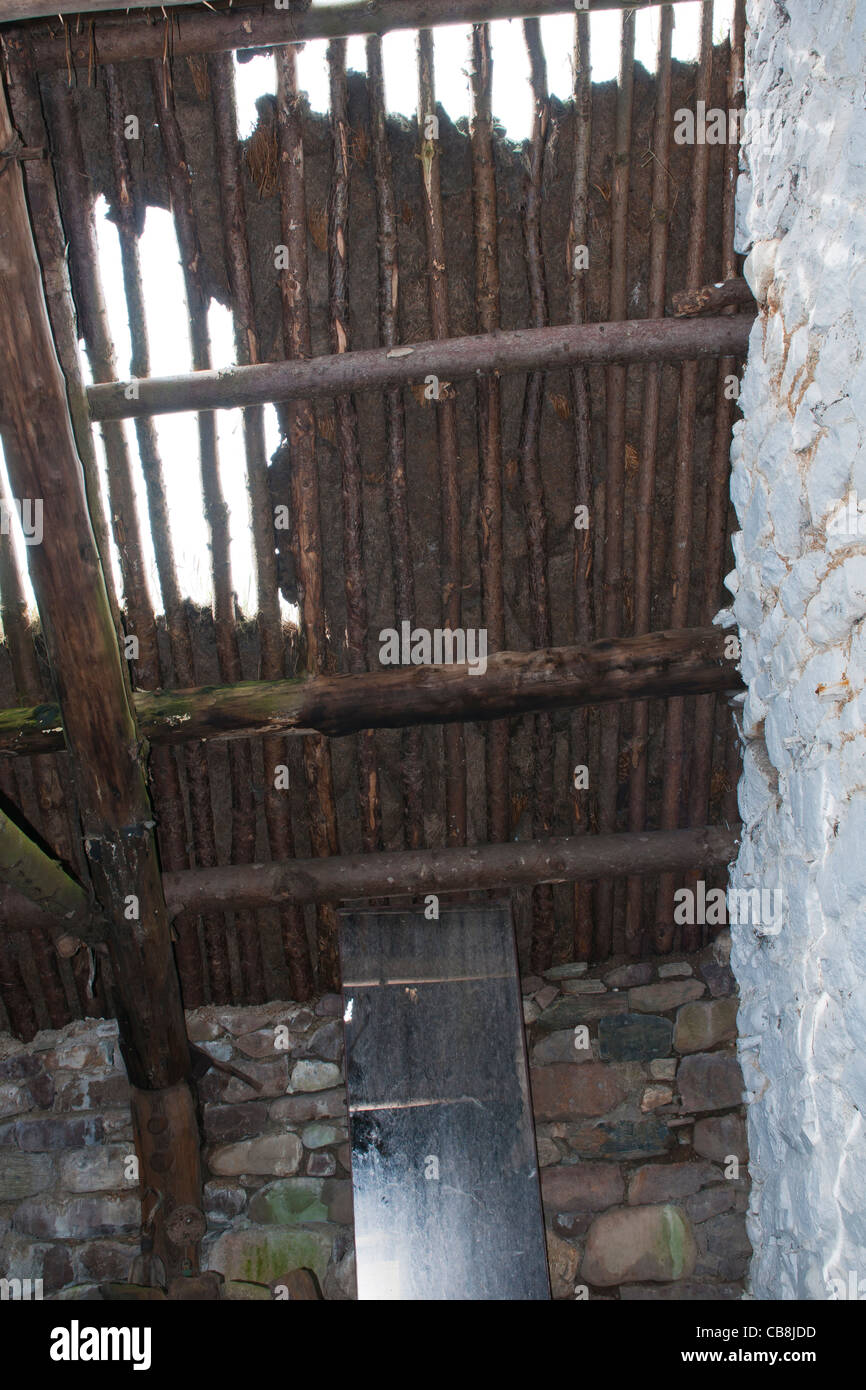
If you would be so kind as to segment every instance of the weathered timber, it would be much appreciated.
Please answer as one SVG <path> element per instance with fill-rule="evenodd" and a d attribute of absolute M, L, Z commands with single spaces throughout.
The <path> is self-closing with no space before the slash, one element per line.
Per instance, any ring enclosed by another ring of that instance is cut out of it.
<path fill-rule="evenodd" d="M 0 941 L 10 934 L 44 932 L 51 938 L 52 948 L 65 936 L 68 941 L 97 945 L 105 943 L 109 934 L 109 924 L 96 903 L 91 902 L 90 916 L 80 911 L 75 918 L 65 921 L 11 884 L 0 880 Z"/>
<path fill-rule="evenodd" d="M 194 371 L 211 369 L 212 360 L 209 324 L 209 296 L 203 273 L 203 260 L 184 138 L 175 109 L 173 93 L 159 64 L 151 65 L 152 84 L 169 187 L 171 207 L 181 260 L 188 311 L 192 364 Z M 220 678 L 228 683 L 240 680 L 242 675 L 232 592 L 229 519 L 219 468 L 216 419 L 212 412 L 198 414 L 199 458 L 203 510 L 208 532 L 215 635 Z M 251 756 L 248 747 L 236 747 L 230 753 L 231 853 L 233 861 L 250 862 L 254 856 L 255 818 Z M 205 922 L 205 934 L 213 1002 L 227 1003 L 231 996 L 230 964 L 224 924 Z M 257 979 L 261 988 L 260 971 L 248 980 L 255 992 Z"/>
<path fill-rule="evenodd" d="M 585 322 L 587 315 L 587 271 L 581 249 L 588 246 L 592 112 L 591 56 L 589 14 L 581 11 L 574 16 L 573 95 L 575 126 L 571 213 L 567 246 L 569 310 L 572 322 Z M 589 372 L 584 365 L 571 368 L 570 381 L 574 444 L 574 504 L 587 507 L 587 521 L 593 510 L 592 447 Z M 589 642 L 594 635 L 593 610 L 592 544 L 589 525 L 574 528 L 573 576 L 574 642 Z M 575 960 L 589 960 L 594 932 L 593 886 L 581 881 L 573 888 Z M 576 709 L 571 718 L 572 766 L 590 766 L 590 739 L 591 731 L 589 710 L 585 707 Z M 572 800 L 575 835 L 587 833 L 589 817 L 588 796 L 575 786 Z"/>
<path fill-rule="evenodd" d="M 752 290 L 745 278 L 732 274 L 726 280 L 704 286 L 694 291 L 679 291 L 672 296 L 674 314 L 679 317 L 692 316 L 707 313 L 717 313 L 726 307 L 753 307 L 755 302 Z M 733 110 L 738 98 L 738 93 L 730 93 L 728 99 Z M 726 148 L 726 166 L 729 147 L 736 154 L 736 144 Z M 726 176 L 725 193 L 728 188 L 728 180 Z M 738 99 L 743 100 L 741 92 Z"/>
<path fill-rule="evenodd" d="M 182 1083 L 155 1093 L 132 1087 L 130 1097 L 134 1138 L 140 1165 L 139 1179 L 142 1192 L 142 1234 L 147 1234 L 153 1256 L 162 1261 L 167 1284 L 182 1274 L 195 1275 L 200 1267 L 200 1242 L 206 1223 L 200 1212 L 201 1196 L 201 1170 L 200 1147 L 194 1099 L 189 1085 Z M 169 1217 L 176 1212 L 173 1220 L 158 1220 L 169 1173 L 172 1193 Z"/>
<path fill-rule="evenodd" d="M 680 364 L 679 402 L 673 484 L 678 503 L 674 510 L 671 540 L 671 563 L 672 599 L 670 613 L 670 627 L 684 626 L 688 618 L 693 548 L 692 523 L 695 469 L 695 445 L 699 362 L 689 359 Z M 680 824 L 683 798 L 683 777 L 686 755 L 685 702 L 677 696 L 666 707 L 663 783 L 661 801 L 661 829 L 674 829 Z M 709 146 L 696 144 L 694 148 L 691 187 L 691 212 L 687 258 L 687 291 L 696 292 L 704 285 L 709 177 Z M 695 100 L 710 103 L 713 62 L 713 0 L 702 0 L 699 60 L 695 91 Z M 666 874 L 659 884 L 654 932 L 654 949 L 659 953 L 668 953 L 674 945 L 674 880 Z M 686 927 L 682 949 L 693 949 L 696 943 Z"/>
<path fill-rule="evenodd" d="M 77 114 L 67 82 L 58 75 L 45 82 L 45 98 L 64 227 L 68 241 L 68 255 L 79 328 L 94 382 L 115 381 L 118 369 L 101 281 L 92 184 L 88 175 Z M 161 685 L 155 619 L 148 595 L 141 530 L 139 522 L 132 465 L 125 428 L 120 421 L 104 421 L 102 427 L 111 522 L 121 574 L 127 631 L 136 637 L 138 645 L 134 684 L 149 690 Z"/>
<path fill-rule="evenodd" d="M 254 908 L 276 904 L 295 905 L 378 897 L 523 886 L 545 883 L 590 881 L 601 873 L 651 875 L 666 869 L 679 872 L 728 864 L 736 854 L 739 828 L 733 825 L 664 832 L 623 833 L 609 836 L 553 837 L 546 840 L 416 851 L 395 851 L 181 871 L 163 876 L 169 914 L 233 911 L 235 907 Z M 4 885 L 0 885 L 0 912 L 7 918 L 0 940 L 3 947 L 8 933 L 52 923 L 46 912 Z M 84 941 L 96 943 L 103 939 L 100 919 L 94 919 L 78 933 Z"/>
<path fill-rule="evenodd" d="M 606 372 L 605 503 L 603 550 L 602 635 L 613 639 L 621 634 L 624 596 L 623 554 L 624 543 L 627 365 L 615 362 Z M 625 321 L 627 306 L 627 237 L 634 82 L 635 14 L 626 12 L 621 16 L 620 57 L 616 107 L 615 154 L 611 198 L 610 267 L 608 318 L 612 321 Z M 601 833 L 610 833 L 616 828 L 619 769 L 620 727 L 619 709 L 611 705 L 603 711 L 601 720 L 598 804 L 598 825 Z M 605 879 L 597 885 L 595 930 L 593 943 L 594 957 L 603 961 L 620 944 L 614 941 L 614 915 L 613 884 Z"/>
<path fill-rule="evenodd" d="M 188 740 L 286 732 L 338 736 L 369 728 L 494 719 L 535 711 L 644 698 L 668 698 L 677 694 L 738 691 L 744 688 L 733 661 L 724 657 L 725 633 L 716 627 L 657 632 L 638 637 L 523 653 L 505 652 L 489 656 L 485 673 L 475 672 L 466 664 L 419 665 L 358 674 L 328 675 L 178 691 L 136 692 L 133 698 L 143 734 L 154 743 L 179 743 Z M 45 705 L 33 710 L 12 709 L 0 713 L 0 753 L 51 752 L 62 746 L 57 706 Z"/>
<path fill-rule="evenodd" d="M 371 897 L 466 891 L 572 881 L 629 873 L 648 874 L 727 864 L 737 854 L 738 832 L 727 827 L 705 827 L 671 832 L 629 833 L 417 851 L 399 851 L 371 854 L 195 870 L 165 876 L 166 895 L 172 911 L 261 906 L 272 902 L 334 902 Z"/>
<path fill-rule="evenodd" d="M 11 535 L 0 535 L 0 617 L 11 666 L 17 705 L 31 706 L 40 702 L 45 690 L 34 641 L 36 634 L 30 618 L 17 552 Z M 60 860 L 72 865 L 76 864 L 74 838 L 77 834 L 77 811 L 68 777 L 62 783 L 56 757 L 30 759 L 30 765 L 39 814 L 35 827 L 40 830 L 47 846 Z M 86 1009 L 87 989 L 76 990 L 75 966 L 64 965 L 54 948 L 50 932 L 36 929 L 30 937 L 51 1026 L 60 1028 L 70 1021 L 77 1002 Z M 10 503 L 3 484 L 0 480 L 0 502 Z"/>
<path fill-rule="evenodd" d="M 446 340 L 449 336 L 448 282 L 445 225 L 440 174 L 440 156 L 436 110 L 433 32 L 422 28 L 417 37 L 419 167 L 422 181 L 431 327 L 435 340 Z M 440 398 L 437 381 L 434 409 L 436 420 L 441 506 L 440 575 L 442 625 L 456 631 L 462 626 L 460 471 L 456 400 L 454 392 L 445 389 Z M 456 723 L 445 730 L 444 743 L 445 822 L 448 845 L 465 844 L 467 823 L 465 739 L 463 729 Z"/>
<path fill-rule="evenodd" d="M 130 701 L 111 608 L 87 510 L 82 464 L 76 449 L 62 375 L 53 344 L 20 169 L 14 160 L 0 167 L 4 230 L 0 265 L 0 430 L 14 442 L 7 459 L 13 496 L 42 499 L 44 543 L 30 548 L 30 571 L 60 702 L 95 893 L 111 923 L 110 960 L 125 1016 L 120 1040 L 132 1082 L 148 1090 L 182 1081 L 189 1069 L 186 1033 L 153 834 L 153 815 L 139 753 L 139 735 Z M 8 147 L 15 136 L 4 95 L 0 94 L 0 148 Z"/>
<path fill-rule="evenodd" d="M 537 369 L 526 377 L 518 447 L 518 458 L 526 524 L 530 621 L 533 645 L 541 650 L 552 644 L 552 623 L 548 577 L 548 535 L 547 510 L 540 454 L 541 425 L 546 376 Z M 533 110 L 523 208 L 523 229 L 532 326 L 543 329 L 548 323 L 547 289 L 541 227 L 544 169 L 551 115 L 546 65 L 538 18 L 524 19 L 524 35 L 529 60 Z M 540 838 L 551 832 L 554 810 L 554 737 L 550 713 L 538 712 L 534 721 L 535 795 L 533 805 L 533 833 Z M 531 968 L 538 973 L 551 966 L 555 932 L 553 893 L 549 885 L 537 885 L 532 896 Z"/>
<path fill-rule="evenodd" d="M 0 879 L 63 923 L 63 930 L 71 931 L 89 921 L 94 912 L 94 904 L 88 892 L 54 859 L 32 840 L 12 818 L 0 808 Z"/>
<path fill-rule="evenodd" d="M 28 1042 L 34 1037 L 40 1027 L 27 989 L 16 952 L 4 935 L 0 932 L 0 994 L 8 1015 L 10 1027 L 16 1036 Z"/>
<path fill-rule="evenodd" d="M 324 6 L 294 13 L 263 6 L 247 9 L 249 0 L 237 0 L 230 12 L 191 11 L 192 0 L 172 0 L 172 6 L 188 5 L 191 12 L 173 13 L 169 48 L 174 57 L 282 44 L 317 38 L 331 38 L 355 34 L 383 34 L 397 29 L 433 27 L 448 23 L 476 23 L 494 19 L 558 13 L 573 9 L 565 0 L 373 0 Z M 167 42 L 166 27 L 139 18 L 118 16 L 95 21 L 93 43 L 99 62 L 114 62 L 163 57 Z M 86 28 L 79 32 L 39 38 L 35 45 L 39 67 L 64 69 L 68 63 L 89 65 L 90 42 Z M 56 0 L 8 0 L 20 7 L 15 17 L 40 16 L 55 18 L 58 12 Z M 592 0 L 592 11 L 622 8 L 644 9 L 658 0 Z M 106 9 L 102 0 L 75 0 L 75 10 Z"/>
<path fill-rule="evenodd" d="M 209 70 L 218 173 L 237 360 L 244 365 L 261 361 L 260 339 L 257 330 L 246 219 L 246 209 L 238 137 L 233 61 L 228 54 L 219 54 L 210 60 Z M 276 558 L 273 541 L 273 512 L 270 494 L 263 408 L 259 406 L 244 411 L 244 440 L 256 576 L 257 616 L 263 680 L 281 679 L 285 673 L 285 644 L 279 602 Z M 294 834 L 287 798 L 274 786 L 275 768 L 286 763 L 287 754 L 284 740 L 270 736 L 263 739 L 262 754 L 265 777 L 264 807 L 272 858 L 281 859 L 294 857 Z M 314 993 L 313 969 L 302 912 L 289 904 L 279 915 L 284 953 L 290 970 L 292 999 L 305 1000 Z M 241 935 L 239 942 L 241 952 L 253 950 Z"/>
<path fill-rule="evenodd" d="M 668 154 L 671 136 L 671 93 L 673 10 L 667 5 L 661 10 L 656 71 L 656 100 L 653 134 L 653 173 L 648 288 L 648 318 L 660 319 L 664 316 L 670 219 L 670 179 Z M 633 631 L 636 636 L 651 630 L 653 524 L 663 366 L 649 363 L 644 372 L 638 482 L 634 519 Z M 647 816 L 649 709 L 647 702 L 636 702 L 632 715 L 628 829 L 633 832 L 645 829 Z M 643 926 L 644 883 L 638 878 L 630 878 L 626 890 L 625 949 L 632 954 L 641 954 Z"/>
<path fill-rule="evenodd" d="M 730 501 L 730 446 L 734 404 L 730 397 L 729 382 L 737 373 L 737 360 L 732 357 L 722 357 L 717 364 L 714 428 L 707 483 L 706 522 L 703 549 L 704 582 L 701 614 L 708 614 L 711 622 L 722 601 L 723 558 L 726 550 Z M 707 694 L 696 699 L 691 744 L 693 752 L 689 767 L 688 824 L 700 824 L 706 819 L 710 797 L 716 715 L 716 697 Z M 752 302 L 751 288 L 738 274 L 738 259 L 735 249 L 735 192 L 738 173 L 738 148 L 734 145 L 725 146 L 722 210 L 722 284 L 697 291 L 696 301 L 710 290 L 733 290 L 726 313 L 734 314 L 738 304 Z M 743 84 L 745 21 L 745 0 L 737 0 L 734 9 L 730 58 L 727 75 L 727 110 L 741 109 L 744 102 Z M 683 945 L 698 944 L 696 928 L 685 928 Z M 748 297 L 740 300 L 744 288 Z M 691 878 L 684 886 L 692 887 Z"/>
<path fill-rule="evenodd" d="M 116 69 L 106 66 L 104 76 L 114 185 L 109 196 L 119 237 L 131 350 L 130 372 L 137 377 L 150 375 L 150 353 L 138 241 L 144 225 L 144 206 L 137 195 L 124 128 L 125 103 L 121 77 Z M 186 612 L 178 582 L 161 454 L 155 423 L 149 416 L 135 419 L 139 457 L 144 478 L 155 560 L 176 682 L 182 686 L 195 684 L 193 657 Z M 192 845 L 198 863 L 216 863 L 213 815 L 205 747 L 196 743 L 183 748 L 189 798 Z M 202 953 L 199 945 L 197 923 L 181 919 L 174 924 L 178 939 L 177 950 L 186 1007 L 194 1008 L 205 1002 Z M 164 814 L 158 832 L 164 868 L 186 868 L 189 854 L 185 815 L 178 814 L 173 825 Z M 212 925 L 204 922 L 205 941 L 212 937 Z"/>
<path fill-rule="evenodd" d="M 78 455 L 84 469 L 87 504 L 118 637 L 122 641 L 122 626 L 112 578 L 108 524 L 105 516 L 94 437 L 79 356 L 77 319 L 72 297 L 68 263 L 67 236 L 61 220 L 53 163 L 48 158 L 27 160 L 22 169 L 52 335 L 66 386 L 66 393 Z M 8 95 L 17 131 L 27 146 L 48 149 L 49 141 L 32 53 L 25 39 L 4 31 L 3 40 L 8 86 Z"/>
<path fill-rule="evenodd" d="M 495 333 L 501 320 L 496 171 L 494 154 L 492 100 L 493 58 L 489 25 L 475 25 L 470 40 L 469 69 L 471 100 L 470 133 L 472 164 L 475 253 L 475 301 L 478 330 Z M 479 543 L 482 611 L 491 653 L 505 649 L 505 622 L 503 568 L 503 520 L 501 387 L 497 375 L 480 376 L 477 385 L 479 467 L 478 539 Z M 487 729 L 486 768 L 488 839 L 505 842 L 510 832 L 509 777 L 509 731 L 507 721 L 492 721 Z"/>
<path fill-rule="evenodd" d="M 372 35 L 366 43 L 371 149 L 377 209 L 378 305 L 379 341 L 388 351 L 398 346 L 399 260 L 396 201 L 388 135 L 382 59 L 382 39 Z M 399 623 L 415 620 L 415 589 L 407 486 L 405 409 L 400 386 L 392 386 L 384 392 L 385 427 L 387 442 L 385 468 L 388 525 L 396 619 Z M 422 730 L 409 728 L 401 738 L 401 774 L 404 813 L 401 819 L 407 847 L 417 849 L 423 845 L 424 776 L 422 765 L 423 739 Z"/>
<path fill-rule="evenodd" d="M 332 352 L 347 352 L 350 340 L 349 269 L 350 157 L 351 129 L 348 114 L 348 92 L 346 70 L 346 40 L 333 40 L 327 49 L 330 82 L 331 186 L 328 207 L 328 259 L 329 323 Z M 362 473 L 356 403 L 351 395 L 340 395 L 335 400 L 337 445 L 341 468 L 344 580 L 346 603 L 346 651 L 348 670 L 361 672 L 367 669 L 366 646 L 368 624 L 367 581 L 364 559 L 364 521 Z M 375 735 L 370 729 L 359 734 L 356 751 L 362 844 L 367 853 L 382 848 L 382 831 Z"/>
<path fill-rule="evenodd" d="M 45 83 L 46 106 L 50 116 L 50 137 L 55 156 L 63 217 L 69 244 L 69 259 L 80 330 L 94 381 L 113 381 L 117 375 L 116 357 L 100 275 L 93 189 L 85 168 L 85 159 L 76 109 L 66 80 L 57 74 Z M 136 685 L 145 689 L 159 689 L 163 683 L 155 617 L 148 590 L 142 537 L 138 514 L 132 461 L 124 422 L 104 421 L 102 427 L 112 528 L 123 586 L 126 632 L 137 641 L 137 655 L 130 667 Z M 170 750 L 155 750 L 150 765 L 155 800 L 160 812 L 159 843 L 163 860 L 171 869 L 187 867 L 185 810 L 177 765 Z M 189 1008 L 205 1001 L 196 995 L 194 964 L 198 944 L 192 940 L 188 924 L 181 924 L 178 944 L 181 963 L 194 966 L 185 1001 Z M 142 420 L 135 422 L 140 436 L 142 428 L 153 422 Z"/>
<path fill-rule="evenodd" d="M 127 382 L 89 386 L 87 393 L 94 420 L 240 407 L 271 402 L 329 397 L 349 391 L 375 390 L 422 381 L 431 374 L 452 382 L 482 372 L 543 369 L 550 370 L 571 365 L 693 360 L 728 355 L 745 355 L 753 317 L 746 316 L 683 319 L 633 320 L 620 323 L 569 324 L 543 328 L 516 329 L 390 348 L 358 350 L 347 353 L 137 380 L 137 399 L 126 399 Z"/>
<path fill-rule="evenodd" d="M 296 49 L 288 45 L 276 50 L 280 212 L 282 241 L 287 250 L 287 268 L 279 275 L 285 357 L 295 360 L 309 358 L 312 352 L 311 321 L 309 288 L 302 99 L 298 88 Z M 310 398 L 296 396 L 278 405 L 278 414 L 288 456 L 292 549 L 297 577 L 302 639 L 302 662 L 306 670 L 316 675 L 325 668 L 327 641 L 315 418 Z M 316 855 L 338 854 L 338 835 L 330 748 L 325 740 L 315 735 L 304 740 L 303 748 L 311 847 Z M 334 988 L 338 975 L 337 921 L 332 909 L 324 906 L 317 910 L 318 982 L 323 989 Z"/>

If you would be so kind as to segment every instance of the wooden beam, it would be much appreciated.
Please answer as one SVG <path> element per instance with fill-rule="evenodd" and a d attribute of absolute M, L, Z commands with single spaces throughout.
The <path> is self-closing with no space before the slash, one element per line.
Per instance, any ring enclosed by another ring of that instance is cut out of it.
<path fill-rule="evenodd" d="M 747 316 L 624 321 L 620 323 L 567 324 L 553 327 L 506 330 L 492 333 L 300 359 L 91 386 L 87 393 L 95 421 L 179 412 L 234 408 L 280 401 L 329 397 L 359 390 L 374 390 L 423 381 L 428 374 L 452 381 L 491 371 L 506 372 L 595 364 L 677 361 L 746 354 L 753 317 Z"/>
<path fill-rule="evenodd" d="M 71 931 L 89 921 L 94 912 L 94 905 L 89 894 L 59 863 L 34 842 L 12 818 L 0 809 L 0 881 L 12 887 L 63 925 L 64 930 Z"/>
<path fill-rule="evenodd" d="M 544 883 L 589 881 L 599 876 L 651 875 L 667 871 L 686 871 L 728 864 L 736 855 L 740 828 L 711 826 L 670 832 L 655 831 L 583 836 L 431 850 L 394 851 L 313 859 L 300 859 L 179 871 L 163 876 L 169 914 L 231 911 L 242 906 L 251 909 L 278 904 L 299 906 L 323 902 L 516 887 Z M 6 933 L 51 925 L 52 919 L 40 908 L 0 884 L 0 921 Z M 96 944 L 103 939 L 98 919 L 77 933 L 85 941 Z"/>
<path fill-rule="evenodd" d="M 9 882 L 0 881 L 0 936 L 21 932 L 29 933 L 47 931 L 55 943 L 64 937 L 91 945 L 103 944 L 109 933 L 108 924 L 97 905 L 92 903 L 90 917 L 77 916 L 66 922 Z"/>
<path fill-rule="evenodd" d="M 381 34 L 400 29 L 416 29 L 451 23 L 478 23 L 493 19 L 543 15 L 574 11 L 568 0 L 372 0 L 323 6 L 316 4 L 306 10 L 249 4 L 249 0 L 236 0 L 231 11 L 193 9 L 190 0 L 166 0 L 172 6 L 169 51 L 177 57 L 357 34 Z M 165 56 L 168 26 L 162 23 L 152 24 L 143 15 L 130 18 L 115 15 L 96 20 L 92 37 L 97 60 L 102 64 Z M 39 68 L 66 68 L 67 62 L 88 67 L 90 59 L 90 25 L 83 25 L 78 33 L 60 33 L 34 41 Z M 6 0 L 18 11 L 7 18 L 42 17 L 57 18 L 58 7 L 71 16 L 75 11 L 90 12 L 107 8 L 102 0 L 76 0 L 74 9 L 58 0 Z M 657 4 L 657 0 L 591 0 L 591 10 L 642 9 Z"/>
<path fill-rule="evenodd" d="M 96 897 L 112 925 L 110 955 L 123 1013 L 121 1043 L 132 1083 L 146 1090 L 174 1084 L 189 1072 L 188 1046 L 153 834 L 153 818 L 139 752 L 139 734 L 130 704 L 110 604 L 87 509 L 82 465 L 76 449 L 63 378 L 53 344 L 19 164 L 15 159 L 0 163 L 0 203 L 3 207 L 3 237 L 0 243 L 0 431 L 13 442 L 6 460 L 13 497 L 41 506 L 43 543 L 29 546 L 29 568 L 58 694 Z M 4 93 L 0 89 L 0 150 L 12 148 L 15 136 Z"/>
<path fill-rule="evenodd" d="M 184 871 L 164 877 L 166 896 L 170 912 L 251 908 L 285 902 L 306 903 L 490 889 L 594 879 L 601 876 L 648 875 L 725 865 L 736 856 L 739 830 L 712 826 L 678 831 L 597 835 L 428 850 L 387 852 Z"/>
<path fill-rule="evenodd" d="M 367 673 L 244 682 L 231 686 L 174 691 L 134 692 L 133 698 L 143 734 L 154 743 L 179 743 L 196 739 L 221 739 L 277 732 L 339 736 L 364 729 L 497 719 L 535 711 L 686 694 L 740 691 L 743 687 L 734 662 L 725 655 L 726 635 L 722 629 L 710 626 L 524 653 L 506 652 L 489 656 L 484 672 L 467 664 L 411 665 Z M 52 704 L 30 710 L 15 708 L 0 712 L 0 753 L 30 754 L 55 751 L 63 746 L 59 710 Z"/>
<path fill-rule="evenodd" d="M 685 291 L 675 292 L 672 297 L 674 315 L 678 317 L 694 316 L 702 314 L 717 313 L 724 308 L 741 307 L 755 311 L 755 299 L 751 288 L 744 278 L 734 275 L 722 281 L 705 285 L 694 291 Z"/>

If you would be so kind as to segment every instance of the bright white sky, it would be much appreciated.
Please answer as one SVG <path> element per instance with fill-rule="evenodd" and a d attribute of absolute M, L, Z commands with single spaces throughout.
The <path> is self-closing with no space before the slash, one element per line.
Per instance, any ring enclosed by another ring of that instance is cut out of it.
<path fill-rule="evenodd" d="M 181 591 L 201 604 L 211 603 L 210 563 L 200 491 L 196 418 L 193 414 L 157 417 Z M 171 216 L 163 210 L 149 209 L 140 248 L 154 375 L 186 373 L 191 366 L 184 288 Z M 221 478 L 230 513 L 233 579 L 241 609 L 254 613 L 256 604 L 240 410 L 218 412 Z M 494 62 L 493 109 L 513 140 L 528 136 L 532 109 L 525 47 L 520 21 L 499 20 L 491 24 Z M 469 114 L 468 80 L 465 71 L 470 28 L 457 25 L 435 31 L 436 96 L 453 119 Z M 97 212 L 102 274 L 121 377 L 128 369 L 130 346 L 116 228 L 105 219 L 106 204 L 101 199 Z M 415 34 L 399 32 L 386 36 L 383 44 L 386 97 L 390 111 L 411 116 L 416 111 Z M 541 24 L 551 92 L 564 100 L 571 92 L 572 14 L 543 18 Z M 275 89 L 274 65 L 269 56 L 236 65 L 239 135 L 245 139 L 256 123 L 255 98 Z M 592 75 L 596 82 L 617 77 L 620 13 L 610 11 L 590 15 Z M 299 78 L 314 111 L 328 111 L 326 40 L 309 42 L 299 54 Z M 697 55 L 701 3 L 676 4 L 673 57 L 692 62 Z M 157 613 L 162 609 L 149 531 L 145 490 L 137 460 L 134 424 L 125 423 L 135 468 L 142 536 L 148 561 L 151 596 Z M 230 311 L 213 304 L 210 315 L 214 367 L 231 366 L 234 356 Z M 660 10 L 653 8 L 636 14 L 636 58 L 654 72 Z M 734 0 L 715 0 L 717 42 L 729 33 Z M 352 37 L 348 45 L 348 67 L 365 71 L 364 40 Z M 267 406 L 268 442 L 272 451 L 279 441 L 274 409 Z M 16 526 L 15 535 L 20 555 L 26 552 Z"/>

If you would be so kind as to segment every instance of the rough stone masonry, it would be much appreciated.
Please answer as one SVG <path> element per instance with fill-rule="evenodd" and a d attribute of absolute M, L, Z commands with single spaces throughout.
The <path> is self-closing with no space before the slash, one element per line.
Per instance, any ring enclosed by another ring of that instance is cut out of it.
<path fill-rule="evenodd" d="M 741 1297 L 750 1251 L 744 1222 L 748 1188 L 741 1074 L 735 1053 L 737 999 L 728 961 L 729 937 L 725 934 L 689 958 L 641 962 L 619 958 L 588 968 L 585 962 L 563 963 L 521 982 L 552 1293 L 557 1300 L 733 1300 Z M 327 995 L 304 1004 L 279 1001 L 248 1007 L 209 1005 L 187 1014 L 188 1035 L 204 1052 L 250 1079 L 212 1069 L 198 1081 L 205 1164 L 203 1266 L 220 1276 L 219 1297 L 244 1301 L 282 1298 L 299 1268 L 313 1271 L 328 1301 L 355 1298 L 353 1217 L 340 997 Z M 36 1296 L 66 1301 L 165 1298 L 161 1289 L 145 1286 L 140 1247 L 141 1196 L 132 1143 L 129 1094 L 114 1021 L 89 1019 L 38 1034 L 28 1045 L 0 1032 L 0 1281 L 42 1281 Z"/>
<path fill-rule="evenodd" d="M 782 889 L 785 905 L 780 929 L 734 928 L 732 962 L 741 993 L 739 1051 L 747 1089 L 752 1186 L 749 1231 L 754 1249 L 750 1289 L 756 1298 L 818 1300 L 866 1293 L 866 1131 L 866 765 L 863 727 L 866 710 L 866 357 L 866 6 L 853 0 L 749 0 L 745 98 L 754 115 L 744 142 L 745 167 L 738 188 L 738 250 L 749 252 L 745 273 L 762 308 L 752 336 L 732 449 L 732 491 L 741 530 L 734 540 L 736 568 L 728 581 L 743 647 L 745 760 L 739 795 L 745 834 L 733 877 L 734 887 Z"/>

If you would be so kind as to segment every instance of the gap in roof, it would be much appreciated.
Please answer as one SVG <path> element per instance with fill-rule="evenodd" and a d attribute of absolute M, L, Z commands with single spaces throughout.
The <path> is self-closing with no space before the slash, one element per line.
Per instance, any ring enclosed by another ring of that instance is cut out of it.
<path fill-rule="evenodd" d="M 521 21 L 503 19 L 490 22 L 494 61 L 493 112 L 512 140 L 520 141 L 529 137 L 532 113 L 528 63 Z M 470 26 L 455 24 L 435 29 L 436 96 L 453 121 L 470 114 L 468 79 L 466 72 Z M 383 38 L 383 61 L 387 104 L 390 113 L 413 117 L 417 107 L 416 40 L 415 31 L 394 31 Z M 574 16 L 570 13 L 542 17 L 541 28 L 551 93 L 564 101 L 571 95 Z M 257 123 L 256 98 L 275 89 L 274 60 L 264 55 L 236 65 L 239 135 L 246 139 Z M 615 79 L 618 73 L 621 13 L 615 10 L 590 15 L 592 76 L 595 83 Z M 329 85 L 326 59 L 327 39 L 307 41 L 298 51 L 299 86 L 307 93 L 312 111 L 324 113 L 329 109 Z M 679 62 L 693 62 L 697 59 L 701 8 L 700 0 L 676 5 L 672 53 Z M 655 72 L 660 14 L 659 6 L 636 13 L 635 57 L 649 72 Z M 714 41 L 722 42 L 730 32 L 735 0 L 717 0 L 714 9 Z M 353 35 L 347 43 L 347 66 L 355 71 L 366 72 L 365 39 Z M 515 99 L 522 88 L 525 99 Z"/>
<path fill-rule="evenodd" d="M 213 600 L 209 545 L 202 498 L 197 421 L 195 412 L 155 416 L 177 572 L 182 595 L 209 607 Z M 173 220 L 168 212 L 150 206 L 139 245 L 152 374 L 156 376 L 182 374 L 192 370 L 186 296 Z M 255 613 L 257 602 L 241 410 L 217 411 L 219 474 L 229 516 L 232 585 L 243 614 Z M 100 197 L 96 210 L 99 263 L 120 378 L 128 375 L 131 348 L 118 235 L 115 225 L 107 219 L 107 203 Z M 151 601 L 157 614 L 163 611 L 150 527 L 147 497 L 133 420 L 123 423 L 132 462 L 139 522 Z M 212 360 L 215 369 L 233 366 L 235 357 L 231 312 L 212 300 L 209 313 Z M 266 409 L 267 443 L 272 451 L 279 440 L 273 406 Z M 96 431 L 103 497 L 108 510 L 107 475 L 100 433 Z M 112 563 L 117 591 L 121 593 L 118 560 L 112 537 Z M 85 380 L 91 380 L 84 361 Z"/>

